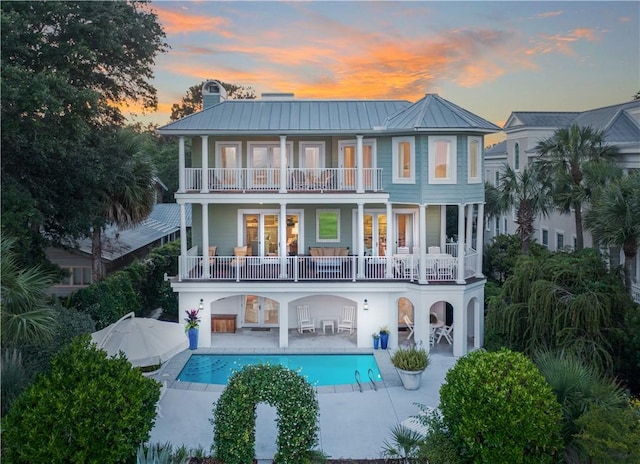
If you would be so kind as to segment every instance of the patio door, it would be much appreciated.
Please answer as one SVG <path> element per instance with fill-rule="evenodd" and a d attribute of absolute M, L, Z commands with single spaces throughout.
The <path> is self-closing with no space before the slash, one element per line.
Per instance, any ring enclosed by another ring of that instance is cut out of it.
<path fill-rule="evenodd" d="M 248 327 L 272 327 L 278 325 L 279 315 L 279 303 L 272 299 L 255 295 L 245 295 L 242 311 L 243 317 L 243 326 Z"/>
<path fill-rule="evenodd" d="M 410 212 L 405 213 L 394 213 L 394 219 L 395 237 L 396 241 L 393 253 L 399 253 L 398 249 L 408 248 L 408 252 L 412 253 L 414 247 L 419 247 L 418 237 L 418 233 L 415 226 L 416 224 L 414 213 Z"/>
<path fill-rule="evenodd" d="M 365 253 L 370 256 L 385 256 L 387 243 L 387 218 L 385 213 L 373 212 L 364 212 L 364 239 Z"/>
<path fill-rule="evenodd" d="M 248 174 L 248 184 L 249 188 L 260 189 L 278 189 L 280 185 L 280 167 L 281 156 L 279 143 L 249 143 L 248 146 L 249 151 L 248 156 L 248 167 L 250 170 Z M 288 142 L 287 147 L 289 165 L 291 165 L 292 144 Z"/>
<path fill-rule="evenodd" d="M 278 212 L 274 211 L 264 211 L 262 212 L 251 212 L 243 213 L 242 217 L 242 221 L 244 229 L 244 243 L 250 247 L 252 256 L 279 256 L 279 230 L 280 216 Z M 287 223 L 286 232 L 286 238 L 287 254 L 297 254 L 300 235 L 300 214 L 288 214 L 286 219 Z"/>
<path fill-rule="evenodd" d="M 357 164 L 357 146 L 355 142 L 348 141 L 341 141 L 339 144 L 340 165 L 344 170 L 340 179 L 340 185 L 346 189 L 356 189 L 357 185 L 357 176 L 356 172 Z M 363 168 L 365 169 L 363 178 L 364 182 L 364 189 L 371 189 L 373 186 L 373 170 L 375 163 L 374 150 L 373 143 L 365 141 L 363 144 Z"/>

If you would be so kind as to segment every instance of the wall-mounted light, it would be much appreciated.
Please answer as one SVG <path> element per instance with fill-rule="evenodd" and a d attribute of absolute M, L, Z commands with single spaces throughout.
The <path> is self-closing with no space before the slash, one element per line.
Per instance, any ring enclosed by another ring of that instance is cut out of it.
<path fill-rule="evenodd" d="M 204 306 L 203 303 L 203 299 L 200 299 L 199 308 L 199 310 L 203 310 Z"/>
<path fill-rule="evenodd" d="M 366 299 L 365 298 L 363 308 L 364 310 L 368 310 L 369 309 L 368 300 Z"/>

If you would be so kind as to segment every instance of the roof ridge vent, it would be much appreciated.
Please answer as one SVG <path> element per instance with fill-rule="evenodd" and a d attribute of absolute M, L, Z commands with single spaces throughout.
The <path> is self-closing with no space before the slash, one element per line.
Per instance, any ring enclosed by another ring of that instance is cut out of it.
<path fill-rule="evenodd" d="M 295 98 L 293 92 L 272 92 L 268 93 L 262 93 L 261 95 L 261 99 L 264 100 L 292 100 Z"/>

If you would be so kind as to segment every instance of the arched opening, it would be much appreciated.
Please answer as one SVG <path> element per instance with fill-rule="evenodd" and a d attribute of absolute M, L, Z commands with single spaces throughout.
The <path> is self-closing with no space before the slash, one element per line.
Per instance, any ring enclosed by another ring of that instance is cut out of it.
<path fill-rule="evenodd" d="M 459 322 L 454 320 L 453 313 L 453 305 L 446 301 L 442 300 L 435 303 L 429 308 L 430 322 L 430 344 L 432 350 L 447 351 L 453 352 L 453 331 L 454 325 Z"/>
<path fill-rule="evenodd" d="M 413 304 L 407 297 L 400 297 L 397 302 L 398 330 L 398 345 L 403 345 L 410 344 L 415 342 L 414 327 L 416 317 L 415 316 L 415 309 Z"/>
<path fill-rule="evenodd" d="M 312 386 L 301 375 L 279 365 L 249 365 L 232 375 L 226 388 L 215 405 L 213 422 L 214 426 L 214 455 L 223 462 L 253 462 L 255 455 L 255 438 L 256 408 L 259 403 L 266 403 L 276 408 L 278 430 L 277 451 L 274 457 L 275 462 L 306 462 L 309 458 L 309 453 L 318 443 L 318 418 L 319 406 Z"/>

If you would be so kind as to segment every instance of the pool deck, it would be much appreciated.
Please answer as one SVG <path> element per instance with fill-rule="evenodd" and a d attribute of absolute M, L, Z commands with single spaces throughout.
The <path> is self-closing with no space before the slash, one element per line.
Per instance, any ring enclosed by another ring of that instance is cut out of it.
<path fill-rule="evenodd" d="M 391 437 L 389 428 L 420 412 L 415 403 L 436 407 L 439 402 L 439 389 L 448 370 L 455 364 L 450 345 L 443 341 L 431 350 L 431 363 L 423 375 L 420 390 L 408 391 L 403 388 L 398 375 L 390 360 L 390 352 L 385 350 L 360 349 L 355 346 L 355 335 L 341 334 L 299 334 L 292 330 L 288 348 L 278 348 L 277 331 L 265 332 L 242 329 L 234 334 L 215 334 L 212 338 L 212 347 L 193 351 L 185 350 L 170 360 L 153 377 L 165 384 L 158 408 L 158 416 L 150 438 L 151 443 L 171 443 L 175 447 L 184 446 L 190 449 L 202 448 L 208 454 L 213 440 L 213 428 L 211 422 L 213 405 L 223 391 L 224 386 L 182 382 L 174 380 L 192 353 L 240 354 L 263 353 L 374 353 L 383 378 L 382 382 L 376 382 L 377 391 L 363 374 L 361 393 L 357 384 L 326 387 L 315 387 L 320 408 L 318 448 L 330 458 L 372 459 L 381 457 L 382 444 Z M 261 462 L 271 462 L 276 449 L 277 426 L 275 408 L 261 403 L 257 409 L 256 434 L 256 458 Z M 406 336 L 399 332 L 400 345 L 406 344 Z"/>

